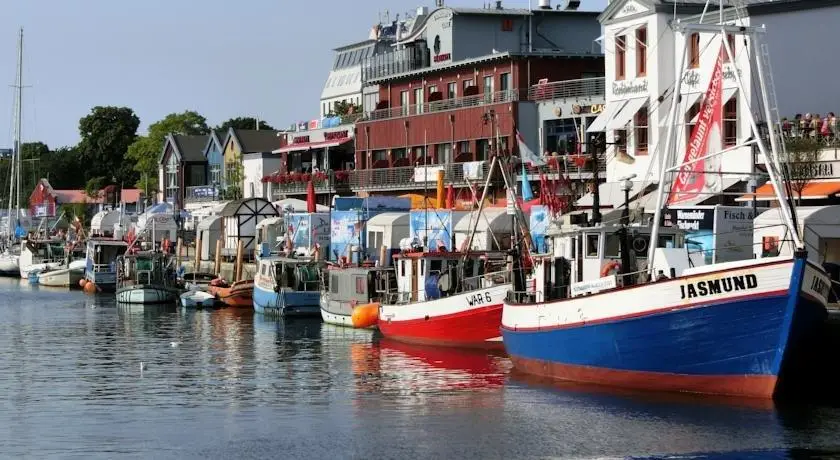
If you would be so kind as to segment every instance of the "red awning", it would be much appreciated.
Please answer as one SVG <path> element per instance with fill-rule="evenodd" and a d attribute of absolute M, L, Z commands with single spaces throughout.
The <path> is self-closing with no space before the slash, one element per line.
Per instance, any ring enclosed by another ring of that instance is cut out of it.
<path fill-rule="evenodd" d="M 826 199 L 840 193 L 840 181 L 825 181 L 821 182 L 813 182 L 805 184 L 801 193 L 801 199 Z M 752 201 L 754 194 L 757 200 L 777 200 L 774 186 L 769 182 L 756 189 L 755 193 L 748 193 L 735 199 L 738 202 L 745 202 Z M 798 198 L 797 194 L 794 191 L 794 198 Z"/>
<path fill-rule="evenodd" d="M 333 147 L 342 145 L 352 140 L 352 138 L 348 137 L 342 139 L 318 142 L 292 144 L 282 147 L 273 151 L 272 153 L 283 153 L 295 151 L 307 150 Z"/>

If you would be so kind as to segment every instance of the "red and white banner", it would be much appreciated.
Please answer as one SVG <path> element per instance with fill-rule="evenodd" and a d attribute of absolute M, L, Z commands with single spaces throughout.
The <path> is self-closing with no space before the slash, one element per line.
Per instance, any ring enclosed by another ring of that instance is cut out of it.
<path fill-rule="evenodd" d="M 725 51 L 722 44 L 718 55 L 708 89 L 701 104 L 698 119 L 692 130 L 690 138 L 682 164 L 693 162 L 684 166 L 679 170 L 672 186 L 668 201 L 669 205 L 678 204 L 701 197 L 707 182 L 706 177 L 707 172 L 717 172 L 714 167 L 709 171 L 709 158 L 693 161 L 722 149 L 722 130 L 723 62 Z M 719 165 L 720 161 L 711 161 L 715 165 Z"/>

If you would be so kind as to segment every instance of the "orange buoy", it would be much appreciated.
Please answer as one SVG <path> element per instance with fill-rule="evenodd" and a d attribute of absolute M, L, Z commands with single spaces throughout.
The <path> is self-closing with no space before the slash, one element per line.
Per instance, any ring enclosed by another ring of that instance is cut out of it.
<path fill-rule="evenodd" d="M 367 328 L 375 325 L 378 321 L 379 307 L 379 303 L 369 303 L 367 304 L 358 305 L 353 308 L 351 319 L 353 327 L 358 328 Z"/>
<path fill-rule="evenodd" d="M 88 280 L 83 278 L 83 279 L 80 280 L 79 283 L 78 283 L 81 288 L 84 288 L 88 281 Z"/>
<path fill-rule="evenodd" d="M 96 292 L 96 285 L 92 282 L 88 281 L 85 285 L 83 289 L 85 293 L 90 294 L 92 294 Z"/>

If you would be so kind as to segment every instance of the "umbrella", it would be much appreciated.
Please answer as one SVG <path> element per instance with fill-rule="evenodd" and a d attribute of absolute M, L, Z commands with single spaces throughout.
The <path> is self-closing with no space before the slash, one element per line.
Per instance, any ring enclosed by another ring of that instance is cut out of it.
<path fill-rule="evenodd" d="M 310 180 L 307 185 L 307 212 L 312 213 L 316 212 L 316 202 L 314 185 L 312 181 Z"/>

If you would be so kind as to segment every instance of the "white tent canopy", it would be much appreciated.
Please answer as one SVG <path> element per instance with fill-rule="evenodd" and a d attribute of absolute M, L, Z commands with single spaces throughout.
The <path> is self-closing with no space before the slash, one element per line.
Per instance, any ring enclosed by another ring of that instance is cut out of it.
<path fill-rule="evenodd" d="M 129 222 L 129 218 L 118 210 L 103 210 L 94 215 L 91 221 L 91 232 L 100 233 L 106 232 L 113 233 L 117 225 L 127 226 Z"/>
<path fill-rule="evenodd" d="M 840 263 L 840 205 L 797 207 L 796 211 L 798 225 L 808 253 L 808 259 L 819 264 L 827 262 L 832 263 Z M 773 208 L 757 216 L 754 221 L 753 252 L 757 258 L 773 256 L 777 253 L 772 249 L 775 243 L 779 256 L 792 256 L 794 250 L 791 236 L 783 221 L 780 208 Z"/>
<path fill-rule="evenodd" d="M 286 199 L 279 200 L 272 203 L 278 210 L 278 211 L 283 212 L 286 208 L 291 207 L 293 212 L 307 212 L 307 202 L 303 200 L 291 198 L 284 198 Z M 324 205 L 316 204 L 316 212 L 330 212 L 330 207 Z"/>
<path fill-rule="evenodd" d="M 471 250 L 496 250 L 510 247 L 510 241 L 513 230 L 513 221 L 512 216 L 506 214 L 506 208 L 486 208 L 479 214 L 478 210 L 470 212 L 456 223 L 454 228 L 456 247 L 460 249 L 466 242 L 471 231 L 475 227 L 475 233 L 471 246 Z"/>

